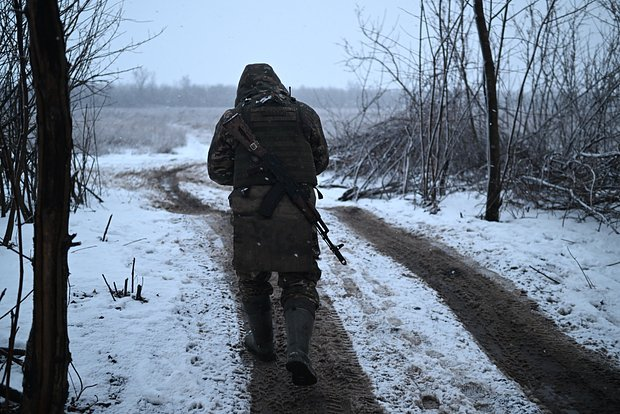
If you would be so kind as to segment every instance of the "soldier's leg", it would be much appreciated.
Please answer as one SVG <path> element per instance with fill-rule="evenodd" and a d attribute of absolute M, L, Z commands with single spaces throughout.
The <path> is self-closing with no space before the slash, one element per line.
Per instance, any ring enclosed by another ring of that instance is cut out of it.
<path fill-rule="evenodd" d="M 247 316 L 251 331 L 244 339 L 244 343 L 247 349 L 259 359 L 265 361 L 272 361 L 276 359 L 273 341 L 273 327 L 270 295 L 272 294 L 273 288 L 269 280 L 271 276 L 271 272 L 237 272 L 239 280 L 239 285 L 243 306 Z"/>
<path fill-rule="evenodd" d="M 282 290 L 281 303 L 284 309 L 287 337 L 287 358 L 286 367 L 292 374 L 292 380 L 295 385 L 306 386 L 316 384 L 317 378 L 309 358 L 309 348 L 314 326 L 315 313 L 319 305 L 319 298 L 316 286 L 321 274 L 318 269 L 313 272 L 280 273 L 278 282 Z"/>

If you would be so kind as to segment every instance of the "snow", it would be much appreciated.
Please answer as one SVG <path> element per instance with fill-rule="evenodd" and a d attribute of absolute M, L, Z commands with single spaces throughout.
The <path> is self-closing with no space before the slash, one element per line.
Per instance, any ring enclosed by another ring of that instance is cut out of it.
<path fill-rule="evenodd" d="M 583 345 L 604 353 L 619 366 L 620 360 L 620 294 L 620 236 L 608 228 L 602 227 L 595 221 L 580 222 L 549 212 L 531 211 L 524 216 L 513 217 L 506 213 L 499 224 L 479 220 L 484 204 L 484 199 L 471 193 L 458 193 L 450 196 L 441 205 L 441 210 L 435 215 L 430 215 L 407 200 L 374 201 L 362 200 L 358 204 L 386 220 L 411 232 L 423 234 L 454 248 L 462 254 L 473 259 L 484 267 L 498 273 L 524 291 L 567 333 Z"/>
<path fill-rule="evenodd" d="M 105 202 L 72 213 L 70 230 L 82 244 L 69 253 L 70 279 L 69 332 L 73 359 L 72 382 L 71 398 L 80 392 L 80 377 L 84 387 L 77 405 L 97 413 L 249 412 L 250 398 L 246 391 L 252 370 L 240 357 L 242 327 L 223 256 L 225 245 L 204 216 L 171 213 L 153 206 L 156 193 L 136 172 L 204 162 L 208 144 L 190 137 L 186 146 L 168 154 L 115 154 L 101 157 Z M 504 412 L 536 413 L 539 409 L 527 399 L 518 385 L 499 371 L 436 293 L 402 266 L 374 250 L 366 241 L 352 237 L 328 210 L 321 210 L 334 242 L 346 241 L 343 251 L 349 265 L 343 266 L 326 252 L 320 264 L 323 272 L 319 293 L 330 298 L 348 332 L 360 363 L 372 382 L 378 400 L 389 413 L 421 412 L 420 402 L 424 396 L 435 396 L 449 413 Z M 474 194 L 462 192 L 447 196 L 437 214 L 431 215 L 405 198 L 358 201 L 355 205 L 369 210 L 394 225 L 444 243 L 506 279 L 539 303 L 541 309 L 580 344 L 608 354 L 613 364 L 620 361 L 620 320 L 619 235 L 591 221 L 581 222 L 537 210 L 515 218 L 504 212 L 501 223 L 491 223 L 478 219 L 484 201 Z M 19 265 L 16 253 L 0 248 L 0 289 L 7 288 L 7 294 L 0 303 L 0 315 L 15 305 Z M 187 183 L 182 186 L 220 211 L 227 210 L 227 188 Z M 129 277 L 135 257 L 135 282 L 143 285 L 144 302 L 127 297 L 112 299 L 101 275 L 120 289 Z M 30 298 L 23 302 L 16 347 L 25 348 L 32 306 Z M 336 200 L 343 190 L 321 189 L 326 198 L 318 203 L 320 208 L 346 204 Z M 0 320 L 0 346 L 7 346 L 9 317 Z M 24 226 L 25 254 L 32 256 L 32 226 Z M 27 262 L 24 295 L 31 290 L 31 273 Z M 14 368 L 12 386 L 20 389 L 19 370 Z M 112 218 L 105 242 L 101 237 L 111 214 Z M 595 286 L 589 288 L 584 272 Z"/>

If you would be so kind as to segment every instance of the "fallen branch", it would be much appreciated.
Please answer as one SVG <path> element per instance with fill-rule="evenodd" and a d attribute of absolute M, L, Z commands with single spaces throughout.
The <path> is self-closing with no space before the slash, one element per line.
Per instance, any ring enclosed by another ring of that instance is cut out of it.
<path fill-rule="evenodd" d="M 590 279 L 586 274 L 584 270 L 578 261 L 567 246 L 567 249 L 572 258 L 574 259 L 580 269 L 586 280 L 589 288 L 591 288 L 591 289 L 595 287 L 593 283 L 592 283 Z"/>
<path fill-rule="evenodd" d="M 71 251 L 71 253 L 79 252 L 80 251 L 93 248 L 98 247 L 95 245 L 91 246 L 89 246 L 78 249 Z"/>
<path fill-rule="evenodd" d="M 25 349 L 22 349 L 17 348 L 13 349 L 13 354 L 17 356 L 25 356 L 26 352 Z M 0 347 L 0 353 L 4 354 L 8 353 L 8 348 L 6 347 Z"/>
<path fill-rule="evenodd" d="M 4 347 L 0 348 L 0 355 L 2 355 L 8 358 L 10 356 L 13 362 L 17 364 L 18 365 L 23 366 L 23 361 L 20 359 L 16 357 L 18 356 L 24 356 L 25 354 L 25 350 L 18 349 L 14 349 L 11 354 L 8 348 Z"/>
<path fill-rule="evenodd" d="M 123 248 L 125 246 L 131 245 L 130 244 L 145 240 L 148 238 L 145 237 L 143 238 L 139 238 L 141 239 L 134 240 L 130 242 L 123 244 Z"/>
<path fill-rule="evenodd" d="M 356 200 L 360 198 L 373 198 L 378 196 L 382 196 L 391 192 L 398 190 L 400 184 L 393 182 L 382 186 L 374 188 L 361 189 L 355 186 L 345 191 L 338 199 L 338 201 L 345 201 Z"/>
<path fill-rule="evenodd" d="M 618 151 L 611 151 L 613 152 L 603 153 L 593 153 L 581 152 L 577 155 L 588 158 L 605 158 L 616 157 L 620 157 L 620 152 Z"/>
<path fill-rule="evenodd" d="M 22 393 L 10 387 L 7 388 L 3 383 L 0 383 L 0 395 L 15 403 L 21 403 L 22 399 Z"/>
<path fill-rule="evenodd" d="M 86 191 L 96 198 L 100 203 L 104 203 L 104 200 L 99 196 L 92 190 L 89 187 L 85 186 Z"/>
<path fill-rule="evenodd" d="M 598 217 L 601 222 L 606 224 L 613 228 L 613 227 L 607 218 L 603 214 L 587 204 L 576 195 L 573 189 L 554 184 L 542 179 L 534 177 L 529 176 L 525 176 L 521 179 L 528 181 L 533 182 L 540 185 L 566 193 L 570 196 L 570 199 L 574 201 L 581 206 L 584 210 L 588 212 L 594 216 Z"/>
<path fill-rule="evenodd" d="M 550 280 L 556 284 L 560 284 L 561 283 L 557 280 L 549 276 L 543 272 L 530 265 L 529 267 L 536 272 L 540 274 Z"/>

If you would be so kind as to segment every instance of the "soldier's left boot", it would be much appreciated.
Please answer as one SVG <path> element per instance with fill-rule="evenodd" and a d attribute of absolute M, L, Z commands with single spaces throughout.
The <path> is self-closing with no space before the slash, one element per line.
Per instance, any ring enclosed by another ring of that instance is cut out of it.
<path fill-rule="evenodd" d="M 286 324 L 287 340 L 287 356 L 286 369 L 292 373 L 292 380 L 295 385 L 304 386 L 314 385 L 317 381 L 317 377 L 309 358 L 309 352 L 310 342 L 313 331 L 315 315 L 312 310 L 314 306 L 310 301 L 295 298 L 287 301 L 284 308 L 284 315 Z"/>
<path fill-rule="evenodd" d="M 271 301 L 268 295 L 254 297 L 243 301 L 244 308 L 246 312 L 251 331 L 244 339 L 244 346 L 261 361 L 274 361 L 276 357 L 273 340 L 273 327 L 271 307 Z"/>

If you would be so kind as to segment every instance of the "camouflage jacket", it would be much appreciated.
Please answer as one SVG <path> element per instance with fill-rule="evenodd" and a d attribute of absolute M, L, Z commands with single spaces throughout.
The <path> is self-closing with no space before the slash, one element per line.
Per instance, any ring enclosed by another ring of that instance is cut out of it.
<path fill-rule="evenodd" d="M 248 190 L 233 189 L 228 199 L 233 212 L 234 246 L 233 266 L 239 271 L 317 272 L 315 257 L 317 248 L 316 236 L 312 227 L 287 197 L 283 198 L 277 206 L 272 217 L 266 219 L 257 214 L 258 207 L 270 186 L 259 185 Z M 221 185 L 233 185 L 236 149 L 239 144 L 233 136 L 224 129 L 223 123 L 249 104 L 255 105 L 272 100 L 279 101 L 284 104 L 294 103 L 298 108 L 300 128 L 310 146 L 317 176 L 328 166 L 328 149 L 319 116 L 310 106 L 291 98 L 271 67 L 265 64 L 254 64 L 246 67 L 240 81 L 234 108 L 226 111 L 217 124 L 208 154 L 208 172 L 211 179 Z M 313 193 L 310 201 L 315 202 Z"/>

